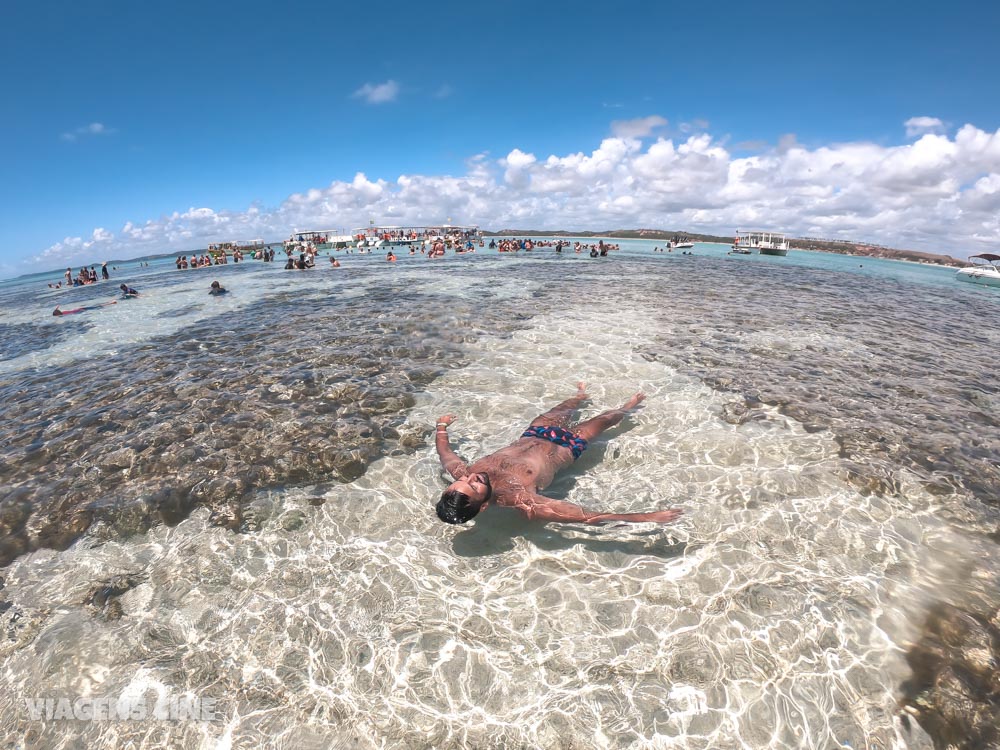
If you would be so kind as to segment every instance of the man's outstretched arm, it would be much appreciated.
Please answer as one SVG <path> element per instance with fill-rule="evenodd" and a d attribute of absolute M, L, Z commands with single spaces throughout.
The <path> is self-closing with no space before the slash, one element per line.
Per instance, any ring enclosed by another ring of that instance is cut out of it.
<path fill-rule="evenodd" d="M 516 505 L 528 518 L 548 522 L 579 523 L 596 524 L 617 521 L 636 523 L 643 522 L 668 523 L 679 517 L 684 512 L 680 509 L 672 509 L 640 513 L 596 513 L 588 511 L 573 503 L 555 500 L 532 493 L 517 501 Z"/>
<path fill-rule="evenodd" d="M 447 427 L 455 420 L 454 416 L 449 414 L 438 418 L 436 426 L 436 447 L 440 461 L 444 469 L 456 480 L 461 478 L 468 474 L 468 468 L 466 464 L 451 448 L 447 431 Z"/>

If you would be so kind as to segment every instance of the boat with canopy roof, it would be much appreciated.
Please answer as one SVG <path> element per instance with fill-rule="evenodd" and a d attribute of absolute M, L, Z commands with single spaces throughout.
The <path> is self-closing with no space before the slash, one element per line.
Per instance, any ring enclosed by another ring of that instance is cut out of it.
<path fill-rule="evenodd" d="M 442 240 L 450 247 L 458 247 L 478 243 L 482 237 L 482 233 L 477 225 L 460 225 L 444 224 L 429 226 L 371 226 L 352 230 L 352 234 L 358 248 L 370 249 L 393 247 L 391 246 L 403 247 L 430 245 L 436 240 Z"/>
<path fill-rule="evenodd" d="M 988 253 L 969 256 L 970 266 L 960 269 L 956 273 L 956 280 L 991 286 L 1000 286 L 1000 255 Z"/>
<path fill-rule="evenodd" d="M 738 254 L 750 254 L 753 250 L 757 250 L 759 254 L 783 257 L 787 255 L 789 244 L 784 234 L 776 232 L 756 230 L 752 231 L 738 231 L 735 242 L 732 247 L 732 251 Z"/>

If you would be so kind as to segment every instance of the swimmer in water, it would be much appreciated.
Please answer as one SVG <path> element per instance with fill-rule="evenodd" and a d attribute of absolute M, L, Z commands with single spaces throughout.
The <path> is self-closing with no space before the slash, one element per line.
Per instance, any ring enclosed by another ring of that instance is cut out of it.
<path fill-rule="evenodd" d="M 107 306 L 116 304 L 116 301 L 112 301 L 96 305 L 77 308 L 69 310 L 62 310 L 57 305 L 52 314 L 54 316 L 61 316 L 74 314 L 96 309 Z"/>
<path fill-rule="evenodd" d="M 463 524 L 493 504 L 515 508 L 529 518 L 546 522 L 574 522 L 592 524 L 612 521 L 669 523 L 681 515 L 681 509 L 673 509 L 624 514 L 592 512 L 572 503 L 552 499 L 539 494 L 553 479 L 557 472 L 572 465 L 595 437 L 618 423 L 644 400 L 644 394 L 636 393 L 622 407 L 604 412 L 586 421 L 571 425 L 573 414 L 588 397 L 581 381 L 575 395 L 536 418 L 514 443 L 492 454 L 467 465 L 450 447 L 447 429 L 456 419 L 451 415 L 444 415 L 436 421 L 436 447 L 442 466 L 454 479 L 442 495 L 436 506 L 438 517 L 447 523 Z"/>

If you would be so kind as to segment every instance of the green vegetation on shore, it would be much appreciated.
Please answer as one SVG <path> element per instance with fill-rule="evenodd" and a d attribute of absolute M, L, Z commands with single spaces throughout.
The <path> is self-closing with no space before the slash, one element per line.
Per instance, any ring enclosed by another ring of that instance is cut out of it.
<path fill-rule="evenodd" d="M 968 262 L 947 255 L 891 248 L 860 242 L 788 237 L 791 248 L 859 256 L 928 263 L 946 266 L 964 267 Z M 604 237 L 620 239 L 666 240 L 677 238 L 688 241 L 733 244 L 733 235 L 721 236 L 684 231 L 651 229 L 622 229 L 597 232 L 592 231 L 541 230 L 519 229 L 505 229 L 497 231 L 484 231 L 485 235 L 502 236 L 564 237 Z"/>

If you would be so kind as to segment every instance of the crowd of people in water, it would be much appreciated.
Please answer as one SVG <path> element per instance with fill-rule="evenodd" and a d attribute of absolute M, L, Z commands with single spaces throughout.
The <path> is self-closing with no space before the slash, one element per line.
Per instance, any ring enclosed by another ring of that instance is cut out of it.
<path fill-rule="evenodd" d="M 411 256 L 421 255 L 428 258 L 438 258 L 445 257 L 448 247 L 452 248 L 455 254 L 475 253 L 476 245 L 471 241 L 450 243 L 441 237 L 425 243 L 415 244 L 404 240 L 397 245 L 390 245 L 386 253 L 386 262 L 396 262 L 398 258 L 397 251 L 402 255 L 404 250 Z M 284 249 L 287 259 L 284 268 L 288 270 L 303 270 L 314 268 L 320 251 L 310 242 L 285 243 Z M 372 254 L 379 247 L 368 245 L 360 245 L 355 247 L 344 248 L 343 252 L 348 255 L 358 254 L 359 255 Z M 274 248 L 263 251 L 263 260 L 273 260 Z M 331 267 L 341 267 L 340 261 L 331 254 L 330 261 Z M 478 246 L 482 247 L 484 243 L 481 240 Z"/>
<path fill-rule="evenodd" d="M 63 275 L 65 280 L 61 280 L 57 282 L 50 282 L 46 285 L 51 289 L 60 289 L 68 287 L 74 287 L 87 286 L 101 281 L 110 279 L 110 273 L 108 269 L 108 263 L 106 260 L 101 266 L 99 274 L 94 265 L 81 267 L 77 275 L 73 275 L 72 268 L 68 267 Z M 139 262 L 140 267 L 149 267 L 149 262 Z M 117 265 L 112 269 L 117 271 Z"/>
<path fill-rule="evenodd" d="M 100 280 L 106 280 L 110 279 L 110 274 L 108 268 L 108 263 L 104 262 L 101 266 L 100 277 L 94 265 L 88 268 L 85 266 L 80 268 L 79 273 L 74 277 L 72 269 L 68 267 L 64 274 L 65 282 L 61 281 L 54 283 L 48 283 L 48 288 L 58 289 L 71 286 L 75 287 L 88 285 L 96 283 Z"/>
<path fill-rule="evenodd" d="M 423 241 L 411 242 L 409 237 L 390 237 L 385 259 L 392 264 L 398 260 L 397 253 L 430 258 L 444 258 L 449 250 L 458 255 L 476 252 L 476 247 L 485 247 L 485 241 L 480 237 L 477 243 L 469 238 L 453 238 L 435 237 Z M 590 257 L 607 257 L 610 251 L 620 250 L 619 245 L 601 240 L 595 245 L 565 240 L 499 239 L 492 238 L 488 246 L 500 253 L 530 252 L 540 248 L 551 248 L 555 253 L 570 252 L 581 254 L 588 253 Z M 188 256 L 177 256 L 175 263 L 177 270 L 195 269 L 223 265 L 245 261 L 244 252 L 238 247 L 228 252 L 224 249 Z M 286 255 L 285 270 L 304 270 L 315 268 L 320 252 L 311 241 L 293 243 L 285 242 L 283 248 Z M 99 273 L 95 266 L 82 267 L 74 278 L 71 267 L 65 270 L 65 282 L 49 283 L 50 288 L 59 289 L 65 286 L 83 286 L 110 279 L 108 263 L 104 262 Z M 273 245 L 249 249 L 249 258 L 273 263 L 276 253 Z M 345 254 L 370 254 L 379 247 L 363 244 L 342 249 Z M 108 303 L 69 310 L 54 309 L 53 315 L 67 315 L 113 304 Z M 139 291 L 121 283 L 122 299 L 138 297 Z M 208 293 L 212 295 L 226 294 L 227 290 L 214 280 Z M 340 260 L 331 254 L 329 258 L 330 267 L 341 268 Z M 654 252 L 663 251 L 655 247 Z"/>
<path fill-rule="evenodd" d="M 180 270 L 191 268 L 200 268 L 212 266 L 225 265 L 229 263 L 230 254 L 223 250 L 211 254 L 207 253 L 200 255 L 192 255 L 189 262 L 187 256 L 178 256 L 175 262 L 177 269 Z M 233 263 L 238 263 L 244 260 L 244 254 L 239 248 L 232 250 L 231 255 Z M 270 259 L 273 260 L 273 251 L 272 249 Z M 257 254 L 255 250 L 253 254 Z"/>
<path fill-rule="evenodd" d="M 336 249 L 346 255 L 367 254 L 386 248 L 386 262 L 396 262 L 400 255 L 419 256 L 430 258 L 443 258 L 450 251 L 457 255 L 475 253 L 477 248 L 487 247 L 484 239 L 467 236 L 422 236 L 395 231 L 372 238 L 359 235 L 358 244 Z M 595 244 L 557 240 L 509 239 L 490 239 L 489 248 L 501 253 L 529 252 L 541 248 L 551 248 L 555 253 L 571 252 L 597 257 L 607 257 L 609 252 L 619 250 L 620 245 L 602 240 Z M 328 239 L 324 234 L 308 233 L 299 235 L 283 243 L 282 248 L 286 256 L 284 270 L 306 270 L 315 268 L 321 251 L 330 253 L 330 249 L 319 250 Z M 187 256 L 177 257 L 176 264 L 178 269 L 196 268 L 227 264 L 230 256 L 235 264 L 245 258 L 239 247 L 227 253 L 225 248 L 210 253 L 193 256 L 189 262 Z M 274 246 L 253 247 L 248 252 L 250 258 L 273 263 L 276 253 Z M 330 267 L 340 267 L 340 261 L 330 254 Z"/>
<path fill-rule="evenodd" d="M 571 243 L 567 240 L 502 239 L 499 243 L 494 239 L 490 240 L 489 249 L 495 249 L 501 253 L 516 253 L 521 251 L 529 252 L 539 248 L 551 248 L 557 253 L 562 253 L 564 249 L 569 252 L 571 248 Z M 595 244 L 582 243 L 578 241 L 572 243 L 572 250 L 575 254 L 589 253 L 589 257 L 607 257 L 610 251 L 616 251 L 620 249 L 618 244 L 605 242 L 601 240 Z"/>

